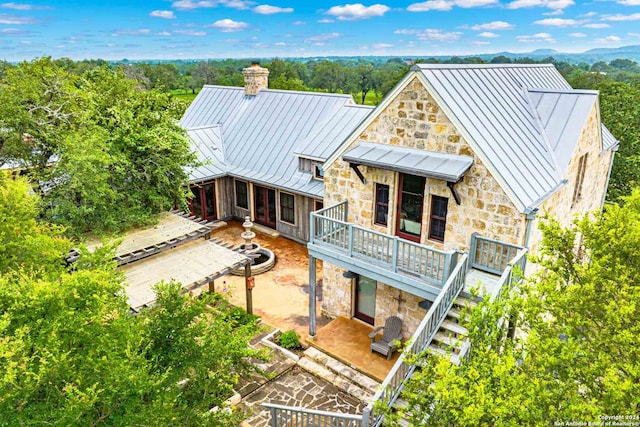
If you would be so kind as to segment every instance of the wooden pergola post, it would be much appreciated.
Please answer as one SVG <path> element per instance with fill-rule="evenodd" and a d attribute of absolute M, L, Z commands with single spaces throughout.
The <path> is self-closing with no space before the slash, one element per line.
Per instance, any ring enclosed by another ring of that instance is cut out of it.
<path fill-rule="evenodd" d="M 246 300 L 246 306 L 248 314 L 253 314 L 252 295 L 253 280 L 249 280 L 254 278 L 251 277 L 251 264 L 247 263 L 245 266 L 245 278 Z"/>

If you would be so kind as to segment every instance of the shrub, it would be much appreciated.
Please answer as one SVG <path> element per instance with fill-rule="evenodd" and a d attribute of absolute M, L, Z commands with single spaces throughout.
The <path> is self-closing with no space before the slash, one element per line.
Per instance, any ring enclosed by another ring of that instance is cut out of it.
<path fill-rule="evenodd" d="M 286 349 L 293 349 L 300 348 L 301 346 L 298 333 L 292 329 L 281 334 L 279 338 L 279 342 L 280 346 Z"/>

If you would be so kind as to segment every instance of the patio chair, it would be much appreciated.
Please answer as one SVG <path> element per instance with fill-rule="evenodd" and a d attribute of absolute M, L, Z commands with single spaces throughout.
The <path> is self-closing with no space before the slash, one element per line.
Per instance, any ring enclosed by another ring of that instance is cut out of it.
<path fill-rule="evenodd" d="M 392 355 L 397 349 L 397 348 L 393 341 L 400 340 L 401 336 L 402 320 L 396 316 L 392 316 L 387 318 L 384 326 L 377 327 L 368 335 L 371 340 L 371 352 L 376 351 L 386 356 L 389 361 Z M 383 335 L 380 339 L 376 341 L 375 338 L 377 334 L 380 330 L 384 330 Z"/>

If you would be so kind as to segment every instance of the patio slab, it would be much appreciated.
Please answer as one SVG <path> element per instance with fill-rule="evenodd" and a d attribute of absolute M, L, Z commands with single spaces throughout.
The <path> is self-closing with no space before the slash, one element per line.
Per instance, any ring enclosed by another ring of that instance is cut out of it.
<path fill-rule="evenodd" d="M 395 352 L 391 360 L 387 360 L 385 356 L 378 353 L 372 353 L 370 349 L 370 340 L 367 335 L 373 331 L 372 327 L 356 320 L 343 317 L 338 317 L 325 326 L 319 329 L 315 339 L 305 341 L 310 345 L 326 353 L 340 361 L 380 382 L 383 381 L 399 356 L 399 352 Z"/>
<path fill-rule="evenodd" d="M 308 317 L 309 313 L 308 302 L 308 268 L 308 254 L 306 246 L 282 237 L 272 237 L 258 232 L 254 241 L 276 253 L 276 264 L 272 270 L 255 276 L 255 287 L 252 292 L 254 314 L 261 316 L 264 322 L 278 328 L 282 331 L 295 330 L 303 338 L 308 335 Z M 215 290 L 220 293 L 233 304 L 246 309 L 244 282 L 244 278 L 229 275 L 215 281 Z M 239 236 L 244 230 L 238 221 L 231 221 L 227 226 L 213 231 L 211 236 L 236 245 L 244 242 Z M 320 316 L 320 304 L 317 304 L 317 320 L 319 328 L 330 321 Z M 322 277 L 322 264 L 318 262 L 316 277 Z M 321 287 L 321 282 L 317 284 Z"/>

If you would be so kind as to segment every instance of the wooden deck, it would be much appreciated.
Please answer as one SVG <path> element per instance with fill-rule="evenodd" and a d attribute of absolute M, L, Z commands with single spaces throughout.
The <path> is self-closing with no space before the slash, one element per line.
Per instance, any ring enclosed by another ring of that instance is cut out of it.
<path fill-rule="evenodd" d="M 498 275 L 485 272 L 475 269 L 470 269 L 467 273 L 463 290 L 465 292 L 470 293 L 472 288 L 480 286 L 480 296 L 484 293 L 490 294 L 496 292 L 500 284 L 499 283 L 500 276 Z"/>
<path fill-rule="evenodd" d="M 368 334 L 373 331 L 373 327 L 357 320 L 338 317 L 325 326 L 319 329 L 314 340 L 306 340 L 308 344 L 328 354 L 353 368 L 378 381 L 382 382 L 395 363 L 400 353 L 396 352 L 391 360 L 387 360 L 385 356 L 377 353 L 372 353 L 370 349 L 370 341 Z"/>

